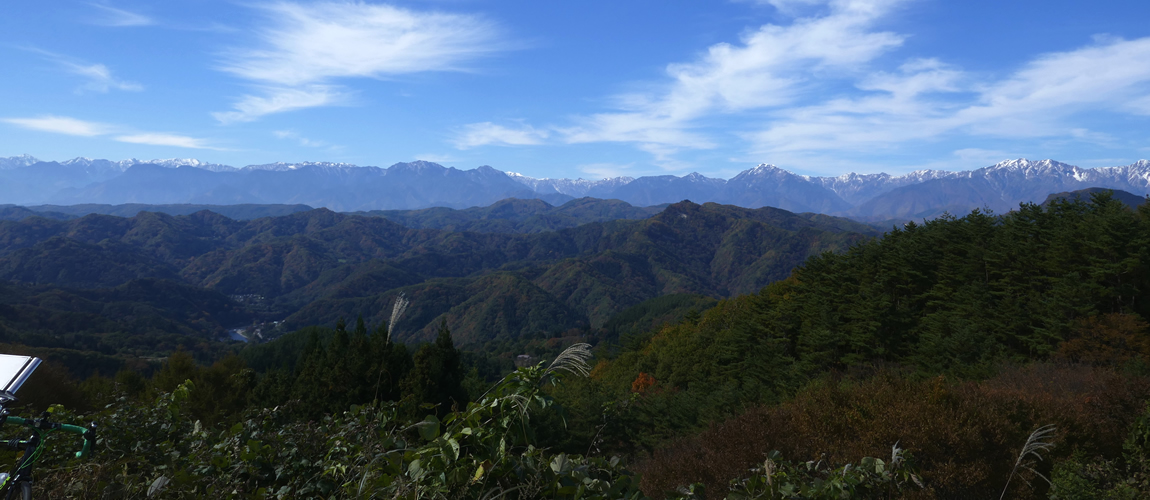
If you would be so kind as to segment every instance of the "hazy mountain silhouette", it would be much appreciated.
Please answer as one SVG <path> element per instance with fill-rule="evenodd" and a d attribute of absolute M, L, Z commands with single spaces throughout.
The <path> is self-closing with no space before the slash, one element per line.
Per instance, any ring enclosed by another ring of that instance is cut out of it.
<path fill-rule="evenodd" d="M 770 207 L 853 217 L 868 221 L 935 216 L 946 211 L 959 215 L 978 207 L 1004 212 L 1024 202 L 1040 203 L 1051 193 L 1098 187 L 1122 190 L 1141 196 L 1150 192 L 1150 162 L 1140 161 L 1127 166 L 1085 169 L 1051 160 L 1011 160 L 975 170 L 958 172 L 924 170 L 898 176 L 883 174 L 846 174 L 836 177 L 802 176 L 766 163 L 744 171 L 729 180 L 709 178 L 698 173 L 598 180 L 540 179 L 503 172 L 486 165 L 467 171 L 423 161 L 395 164 L 385 169 L 324 162 L 280 163 L 236 168 L 190 160 L 119 161 L 79 159 L 62 162 L 38 162 L 27 156 L 0 159 L 0 203 L 23 205 L 132 204 L 281 204 L 323 207 L 338 211 L 410 210 L 440 207 L 461 209 L 489 206 L 505 198 L 540 199 L 555 207 L 582 197 L 620 200 L 640 208 L 685 200 L 731 204 L 749 208 Z"/>

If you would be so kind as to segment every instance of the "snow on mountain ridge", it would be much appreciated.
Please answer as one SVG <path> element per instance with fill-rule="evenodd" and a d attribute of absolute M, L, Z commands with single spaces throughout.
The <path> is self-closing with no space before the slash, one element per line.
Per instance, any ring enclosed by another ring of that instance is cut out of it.
<path fill-rule="evenodd" d="M 537 193 L 558 193 L 578 198 L 586 196 L 594 190 L 608 189 L 612 190 L 632 182 L 635 178 L 624 176 L 591 180 L 581 178 L 573 179 L 560 178 L 556 179 L 550 178 L 536 178 L 513 172 L 503 172 L 511 179 L 530 188 Z"/>
<path fill-rule="evenodd" d="M 294 171 L 307 168 L 307 188 L 357 185 L 386 175 L 388 184 L 419 189 L 438 188 L 449 179 L 465 179 L 473 187 L 434 203 L 454 203 L 455 198 L 476 193 L 522 196 L 526 189 L 542 198 L 557 194 L 575 197 L 617 198 L 638 205 L 661 203 L 673 198 L 736 204 L 743 206 L 773 206 L 796 210 L 846 214 L 844 206 L 858 206 L 880 197 L 890 197 L 877 206 L 888 207 L 910 203 L 931 204 L 945 197 L 956 207 L 973 199 L 971 193 L 980 193 L 979 203 L 992 203 L 994 210 L 1010 210 L 1022 202 L 1040 201 L 1050 193 L 1097 187 L 1126 190 L 1140 195 L 1150 193 L 1150 160 L 1141 160 L 1125 166 L 1084 168 L 1052 160 L 1007 159 L 978 169 L 961 171 L 919 170 L 899 175 L 846 173 L 833 177 L 800 175 L 769 163 L 760 163 L 726 180 L 693 172 L 680 176 L 669 175 L 594 179 L 535 178 L 515 172 L 503 172 L 487 166 L 464 170 L 419 160 L 384 168 L 332 162 L 279 162 L 238 168 L 191 159 L 107 160 L 80 157 L 58 162 L 69 169 L 19 170 L 41 161 L 29 155 L 0 158 L 0 171 L 14 179 L 50 178 L 55 185 L 78 188 L 117 177 L 135 165 L 155 165 L 166 168 L 191 167 L 217 172 Z M 933 194 L 916 198 L 907 192 L 910 186 L 930 182 L 920 191 Z M 240 182 L 216 179 L 210 182 Z"/>
<path fill-rule="evenodd" d="M 19 168 L 31 165 L 40 161 L 36 158 L 27 154 L 26 154 L 4 158 L 0 158 L 0 170 L 8 169 Z"/>
<path fill-rule="evenodd" d="M 684 179 L 693 182 L 705 183 L 722 185 L 727 183 L 728 181 L 724 179 L 718 178 L 710 178 L 696 172 L 693 172 L 682 177 Z"/>
<path fill-rule="evenodd" d="M 276 162 L 267 164 L 249 165 L 237 170 L 251 171 L 256 170 L 279 171 L 284 171 L 297 170 L 304 167 L 338 168 L 360 168 L 356 165 L 347 163 L 303 161 L 305 162 Z"/>

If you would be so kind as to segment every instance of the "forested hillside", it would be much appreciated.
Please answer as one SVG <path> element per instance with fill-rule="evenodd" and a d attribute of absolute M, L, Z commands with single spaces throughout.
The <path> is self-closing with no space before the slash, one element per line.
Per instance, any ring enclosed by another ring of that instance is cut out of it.
<path fill-rule="evenodd" d="M 527 199 L 507 198 L 486 206 L 461 209 L 438 207 L 413 210 L 379 210 L 352 212 L 347 214 L 383 217 L 410 228 L 499 233 L 531 233 L 569 228 L 592 222 L 602 222 L 620 219 L 642 219 L 660 213 L 668 204 L 641 207 L 618 200 L 585 197 L 554 206 L 541 199 Z M 96 214 L 132 217 L 141 212 L 157 212 L 175 216 L 187 215 L 206 210 L 236 220 L 250 220 L 265 217 L 276 217 L 311 210 L 308 205 L 255 204 L 206 205 L 202 204 L 151 204 L 130 203 L 121 205 L 96 204 L 19 206 L 15 205 L 0 205 L 0 220 L 20 220 L 35 216 L 64 220 Z"/>
<path fill-rule="evenodd" d="M 563 229 L 593 222 L 603 222 L 622 219 L 643 219 L 661 212 L 668 204 L 649 206 L 635 206 L 619 200 L 584 197 L 569 201 L 559 206 L 553 206 L 541 199 L 525 199 L 507 198 L 488 206 L 457 209 L 438 207 L 415 210 L 377 210 L 362 212 L 353 212 L 352 215 L 366 215 L 383 217 L 411 228 L 424 228 L 493 233 L 533 233 Z"/>
<path fill-rule="evenodd" d="M 993 378 L 1007 364 L 1043 361 L 1078 365 L 1043 382 L 1041 375 L 1010 376 L 995 383 L 1043 397 L 1068 390 L 1084 408 L 1040 406 L 1023 400 L 993 404 L 1016 405 L 1017 415 L 1003 417 L 1020 443 L 1037 425 L 1088 417 L 1072 412 L 1099 411 L 1120 420 L 1106 424 L 1124 428 L 1137 416 L 1148 393 L 1145 379 L 1102 382 L 1090 367 L 1106 367 L 1144 375 L 1150 372 L 1150 300 L 1150 204 L 1134 212 L 1105 192 L 1090 201 L 1056 200 L 1044 207 L 1029 204 L 1003 217 L 976 212 L 960 219 L 941 218 L 891 231 L 884 238 L 860 243 L 845 253 L 814 256 L 785 280 L 771 284 L 758 293 L 725 300 L 698 318 L 652 332 L 647 340 L 596 366 L 591 385 L 560 397 L 570 407 L 586 406 L 591 421 L 602 403 L 587 394 L 604 394 L 630 401 L 615 441 L 628 449 L 654 449 L 667 439 L 741 412 L 749 406 L 782 403 L 828 373 L 857 378 L 876 373 L 906 374 L 911 388 L 846 387 L 840 395 L 809 396 L 832 399 L 806 403 L 838 406 L 835 411 L 858 415 L 821 430 L 807 427 L 805 432 L 839 436 L 866 435 L 882 420 L 873 400 L 854 392 L 869 390 L 907 391 L 908 400 L 887 402 L 911 413 L 948 390 L 949 380 Z M 1090 433 L 1110 430 L 1079 428 L 1085 420 L 1062 425 L 1061 438 L 1086 443 L 1088 452 L 1121 459 L 1121 438 Z M 894 425 L 883 432 L 891 442 L 872 442 L 874 455 L 897 440 L 910 450 L 930 447 L 927 434 L 910 440 L 918 431 Z M 956 477 L 948 487 L 976 497 L 990 495 L 993 481 L 963 483 Z M 850 448 L 828 440 L 822 449 L 794 446 L 791 451 L 829 453 Z M 741 444 L 735 440 L 707 453 L 730 454 Z M 915 381 L 941 375 L 936 390 Z M 695 472 L 679 468 L 670 475 L 681 481 Z M 1110 383 L 1127 384 L 1121 396 L 1105 386 Z M 932 461 L 956 460 L 941 449 Z M 921 391 L 922 403 L 913 401 L 910 391 Z M 1069 457 L 1075 448 L 1059 449 L 1059 456 Z M 820 413 L 822 409 L 808 407 L 797 411 Z M 1095 404 L 1118 404 L 1104 411 Z M 762 445 L 783 447 L 781 440 Z M 1111 446 L 1106 452 L 1089 446 Z M 852 460 L 845 452 L 837 459 Z"/>
<path fill-rule="evenodd" d="M 173 356 L 150 381 L 130 372 L 83 382 L 85 399 L 72 405 L 111 404 L 94 415 L 116 429 L 104 438 L 102 456 L 79 469 L 61 467 L 39 481 L 51 491 L 97 496 L 100 487 L 142 494 L 162 476 L 171 480 L 164 494 L 183 499 L 230 489 L 232 496 L 405 497 L 455 493 L 466 497 L 653 498 L 993 498 L 1135 498 L 1150 485 L 1150 343 L 1147 330 L 1150 253 L 1150 204 L 1133 210 L 1103 192 L 1090 200 L 1061 200 L 1000 216 L 980 213 L 907 225 L 879 239 L 858 240 L 847 252 L 812 255 L 789 276 L 752 293 L 709 304 L 689 296 L 654 300 L 604 323 L 625 341 L 601 343 L 594 361 L 586 345 L 574 344 L 553 362 L 528 360 L 519 370 L 500 378 L 509 368 L 458 350 L 448 323 L 437 324 L 435 341 L 412 351 L 392 339 L 403 330 L 404 300 L 392 301 L 387 320 L 305 329 L 205 368 L 185 354 Z M 680 204 L 665 223 L 719 224 L 722 212 Z M 673 322 L 652 328 L 632 327 L 669 314 Z M 155 442 L 140 453 L 124 453 L 133 442 Z M 116 422 L 142 422 L 131 430 Z"/>
<path fill-rule="evenodd" d="M 780 278 L 810 255 L 840 250 L 875 233 L 869 227 L 826 216 L 683 202 L 643 220 L 610 220 L 533 234 L 468 232 L 408 228 L 382 217 L 345 215 L 321 209 L 247 221 L 233 220 L 205 210 L 181 217 L 146 211 L 130 218 L 93 214 L 67 221 L 36 217 L 0 222 L 0 278 L 17 286 L 38 286 L 37 290 L 86 290 L 87 300 L 102 304 L 116 299 L 104 292 L 144 281 L 165 283 L 151 300 L 165 301 L 193 289 L 218 298 L 202 303 L 195 336 L 187 345 L 223 336 L 226 329 L 263 323 L 263 332 L 290 331 L 309 325 L 334 325 L 337 319 L 362 316 L 373 325 L 385 321 L 394 298 L 406 294 L 414 304 L 398 329 L 401 341 L 431 341 L 441 321 L 447 320 L 462 345 L 526 337 L 547 337 L 599 328 L 613 315 L 647 300 L 668 294 L 689 293 L 720 297 L 749 292 Z M 565 208 L 569 221 L 593 216 L 605 219 L 631 214 L 625 206 L 585 201 Z M 77 333 L 111 336 L 116 330 L 87 324 L 55 330 L 62 335 Z M 41 314 L 71 314 L 75 306 L 40 304 Z M 190 331 L 183 325 L 170 331 Z"/>

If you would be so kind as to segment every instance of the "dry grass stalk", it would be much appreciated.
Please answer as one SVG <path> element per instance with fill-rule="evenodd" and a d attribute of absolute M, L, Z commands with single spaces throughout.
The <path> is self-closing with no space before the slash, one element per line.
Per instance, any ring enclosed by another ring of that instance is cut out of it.
<path fill-rule="evenodd" d="M 1036 462 L 1027 460 L 1028 457 L 1033 456 L 1037 461 L 1041 461 L 1042 458 L 1039 452 L 1044 452 L 1055 446 L 1049 440 L 1057 428 L 1053 425 L 1045 425 L 1037 429 L 1031 433 L 1017 459 L 1001 495 L 1000 500 L 1004 499 L 1011 481 L 1021 467 L 1032 472 L 1050 484 L 1050 480 L 1034 469 L 1031 465 Z"/>
<path fill-rule="evenodd" d="M 410 303 L 409 299 L 407 299 L 405 295 L 400 294 L 396 299 L 393 305 L 393 310 L 388 323 L 387 340 L 390 343 L 391 336 L 399 319 L 400 319 Z"/>
<path fill-rule="evenodd" d="M 593 355 L 591 351 L 591 346 L 586 343 L 576 343 L 565 349 L 549 366 L 544 374 L 550 374 L 558 370 L 562 370 L 574 374 L 585 377 L 589 375 L 591 367 L 588 362 Z"/>

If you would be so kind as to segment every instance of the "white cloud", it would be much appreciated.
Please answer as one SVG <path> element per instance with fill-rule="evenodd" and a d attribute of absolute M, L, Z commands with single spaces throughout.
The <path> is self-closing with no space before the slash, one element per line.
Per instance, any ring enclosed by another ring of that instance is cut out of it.
<path fill-rule="evenodd" d="M 711 115 L 785 106 L 814 91 L 827 75 L 848 75 L 862 70 L 866 64 L 901 44 L 904 36 L 888 32 L 874 31 L 873 24 L 902 0 L 844 0 L 830 2 L 824 15 L 797 19 L 788 26 L 768 24 L 743 35 L 738 44 L 721 43 L 709 47 L 706 53 L 694 62 L 667 65 L 666 71 L 671 82 L 649 92 L 619 96 L 620 112 L 602 113 L 579 119 L 577 126 L 563 130 L 567 142 L 631 142 L 654 154 L 660 163 L 669 163 L 675 152 L 685 148 L 696 149 L 713 147 L 714 142 L 695 130 L 698 120 Z M 780 9 L 795 2 L 777 2 Z M 804 4 L 815 4 L 823 2 L 798 2 Z"/>
<path fill-rule="evenodd" d="M 597 163 L 585 164 L 576 167 L 591 179 L 603 179 L 620 177 L 628 175 L 628 171 L 633 168 L 633 164 Z"/>
<path fill-rule="evenodd" d="M 426 161 L 443 165 L 449 165 L 462 161 L 457 157 L 450 154 L 427 153 L 423 154 L 417 154 L 412 157 L 416 160 Z"/>
<path fill-rule="evenodd" d="M 541 144 L 550 134 L 545 130 L 539 130 L 529 126 L 523 126 L 519 128 L 509 128 L 489 122 L 484 122 L 466 125 L 455 140 L 455 146 L 461 150 L 484 145 L 534 145 Z"/>
<path fill-rule="evenodd" d="M 296 141 L 299 145 L 307 147 L 325 147 L 329 145 L 325 142 L 312 140 L 302 136 L 297 132 L 289 130 L 284 130 L 280 131 L 274 131 L 273 135 L 280 139 Z"/>
<path fill-rule="evenodd" d="M 1128 106 L 1133 102 L 1144 102 L 1150 95 L 1150 67 L 1144 63 L 1150 59 L 1150 37 L 1130 41 L 1110 38 L 1100 38 L 1100 43 L 1072 51 L 1048 54 L 1037 58 L 1005 80 L 988 85 L 981 93 L 978 102 L 956 114 L 957 121 L 971 124 L 976 130 L 1004 134 L 1019 133 L 1002 120 L 1039 112 L 1046 117 L 1057 118 L 1082 110 L 1105 109 L 1122 112 L 1145 113 L 1144 109 Z M 1052 128 L 1036 123 L 1019 132 L 1026 134 L 1046 135 Z M 1064 129 L 1065 124 L 1055 124 L 1053 129 Z"/>
<path fill-rule="evenodd" d="M 113 77 L 110 70 L 104 64 L 94 64 L 88 65 L 64 61 L 59 62 L 71 73 L 88 78 L 90 81 L 80 89 L 103 93 L 107 93 L 111 89 L 127 91 L 143 91 L 143 86 L 137 83 L 119 80 Z"/>
<path fill-rule="evenodd" d="M 497 30 L 492 23 L 476 16 L 440 13 L 421 13 L 390 6 L 359 3 L 321 3 L 310 5 L 281 2 L 263 7 L 274 25 L 259 33 L 267 47 L 235 52 L 223 69 L 250 80 L 296 85 L 318 82 L 340 77 L 377 77 L 428 71 L 458 70 L 477 57 L 487 55 L 499 49 Z"/>
<path fill-rule="evenodd" d="M 57 64 L 69 73 L 89 79 L 88 83 L 80 87 L 78 91 L 91 91 L 106 93 L 110 90 L 139 91 L 143 90 L 143 86 L 137 83 L 120 80 L 114 77 L 110 69 L 105 64 L 89 64 L 64 55 L 34 47 L 23 47 L 22 49 L 44 56 L 48 60 Z"/>
<path fill-rule="evenodd" d="M 163 133 L 141 132 L 127 132 L 124 127 L 101 123 L 81 120 L 75 118 L 47 115 L 34 118 L 0 118 L 0 122 L 9 123 L 27 129 L 67 135 L 90 137 L 104 136 L 112 134 L 122 134 L 113 137 L 113 140 L 127 143 L 200 149 L 218 149 L 207 144 L 205 140 L 187 136 Z"/>
<path fill-rule="evenodd" d="M 237 112 L 213 114 L 223 122 L 255 119 L 264 114 L 332 104 L 331 100 L 294 98 L 290 106 L 270 104 L 296 90 L 315 97 L 315 88 L 326 89 L 326 94 L 333 94 L 332 80 L 348 78 L 386 78 L 398 75 L 432 71 L 462 71 L 474 60 L 506 48 L 494 23 L 475 15 L 414 11 L 391 6 L 352 2 L 325 2 L 310 4 L 277 2 L 260 7 L 270 24 L 257 32 L 261 47 L 235 50 L 227 54 L 220 69 L 274 90 L 264 96 L 245 96 L 237 105 Z"/>
<path fill-rule="evenodd" d="M 114 128 L 105 124 L 80 120 L 75 118 L 48 115 L 35 118 L 4 118 L 0 121 L 16 125 L 27 129 L 69 135 L 92 137 L 109 133 Z"/>
<path fill-rule="evenodd" d="M 942 120 L 956 109 L 955 105 L 945 100 L 930 100 L 935 94 L 959 92 L 964 76 L 960 71 L 930 60 L 905 63 L 897 73 L 875 73 L 863 79 L 857 87 L 870 92 L 859 98 L 836 97 L 815 105 L 796 107 L 775 111 L 768 129 L 745 136 L 755 144 L 756 149 L 767 153 L 843 149 L 867 146 L 885 146 L 911 139 L 924 139 L 936 136 L 948 127 Z"/>
<path fill-rule="evenodd" d="M 786 13 L 796 13 L 802 9 L 817 6 L 824 5 L 829 2 L 825 0 L 756 0 L 756 3 L 771 5 L 780 11 Z"/>
<path fill-rule="evenodd" d="M 560 129 L 567 143 L 614 142 L 630 142 L 645 145 L 666 145 L 676 148 L 683 147 L 701 149 L 709 148 L 714 146 L 712 141 L 703 136 L 685 129 L 689 128 L 689 124 L 684 121 L 665 116 L 658 116 L 651 113 L 636 112 L 632 113 L 603 113 L 577 118 L 578 126 Z"/>
<path fill-rule="evenodd" d="M 218 149 L 205 144 L 205 140 L 187 136 L 158 133 L 141 133 L 139 134 L 123 135 L 113 138 L 119 142 L 159 146 L 171 146 L 184 148 L 201 149 Z"/>
<path fill-rule="evenodd" d="M 112 27 L 127 27 L 146 26 L 156 24 L 152 19 L 144 15 L 96 3 L 89 4 L 98 9 L 103 13 L 102 17 L 91 20 L 93 24 Z"/>
<path fill-rule="evenodd" d="M 314 107 L 342 104 L 349 100 L 348 94 L 332 86 L 322 85 L 310 85 L 302 88 L 265 88 L 263 96 L 246 95 L 234 105 L 236 111 L 220 112 L 214 112 L 210 114 L 223 124 L 253 121 L 265 115 L 270 114 Z"/>
<path fill-rule="evenodd" d="M 1080 49 L 1040 56 L 1005 78 L 997 81 L 980 81 L 960 70 L 932 60 L 908 62 L 898 73 L 873 73 L 856 84 L 862 96 L 836 97 L 814 105 L 779 110 L 764 130 L 745 135 L 762 154 L 794 153 L 811 154 L 834 149 L 857 150 L 896 147 L 909 143 L 937 140 L 949 135 L 1007 138 L 1061 138 L 1106 145 L 1113 138 L 1075 125 L 1070 118 L 1082 112 L 1100 111 L 1149 115 L 1144 103 L 1150 103 L 1150 68 L 1141 62 L 1150 59 L 1150 37 L 1131 41 L 1110 39 Z"/>
<path fill-rule="evenodd" d="M 890 56 L 908 37 L 878 28 L 904 0 L 750 0 L 771 6 L 792 20 L 788 23 L 769 24 L 745 32 L 736 43 L 714 44 L 693 61 L 666 65 L 666 79 L 637 92 L 615 96 L 613 110 L 575 117 L 570 125 L 546 127 L 565 143 L 625 142 L 651 154 L 657 166 L 678 171 L 690 165 L 677 159 L 683 151 L 720 147 L 728 141 L 715 131 L 746 140 L 747 154 L 797 166 L 817 162 L 840 166 L 853 162 L 860 167 L 875 167 L 862 157 L 895 152 L 956 138 L 1039 139 L 1113 146 L 1120 140 L 1111 135 L 1083 127 L 1080 118 L 1084 113 L 1113 113 L 1150 117 L 1150 37 L 1130 41 L 1101 35 L 1080 49 L 1041 55 L 1002 76 L 972 73 L 932 57 L 893 61 Z M 991 151 L 960 149 L 943 162 L 983 161 Z M 725 130 L 720 123 L 734 125 Z"/>

